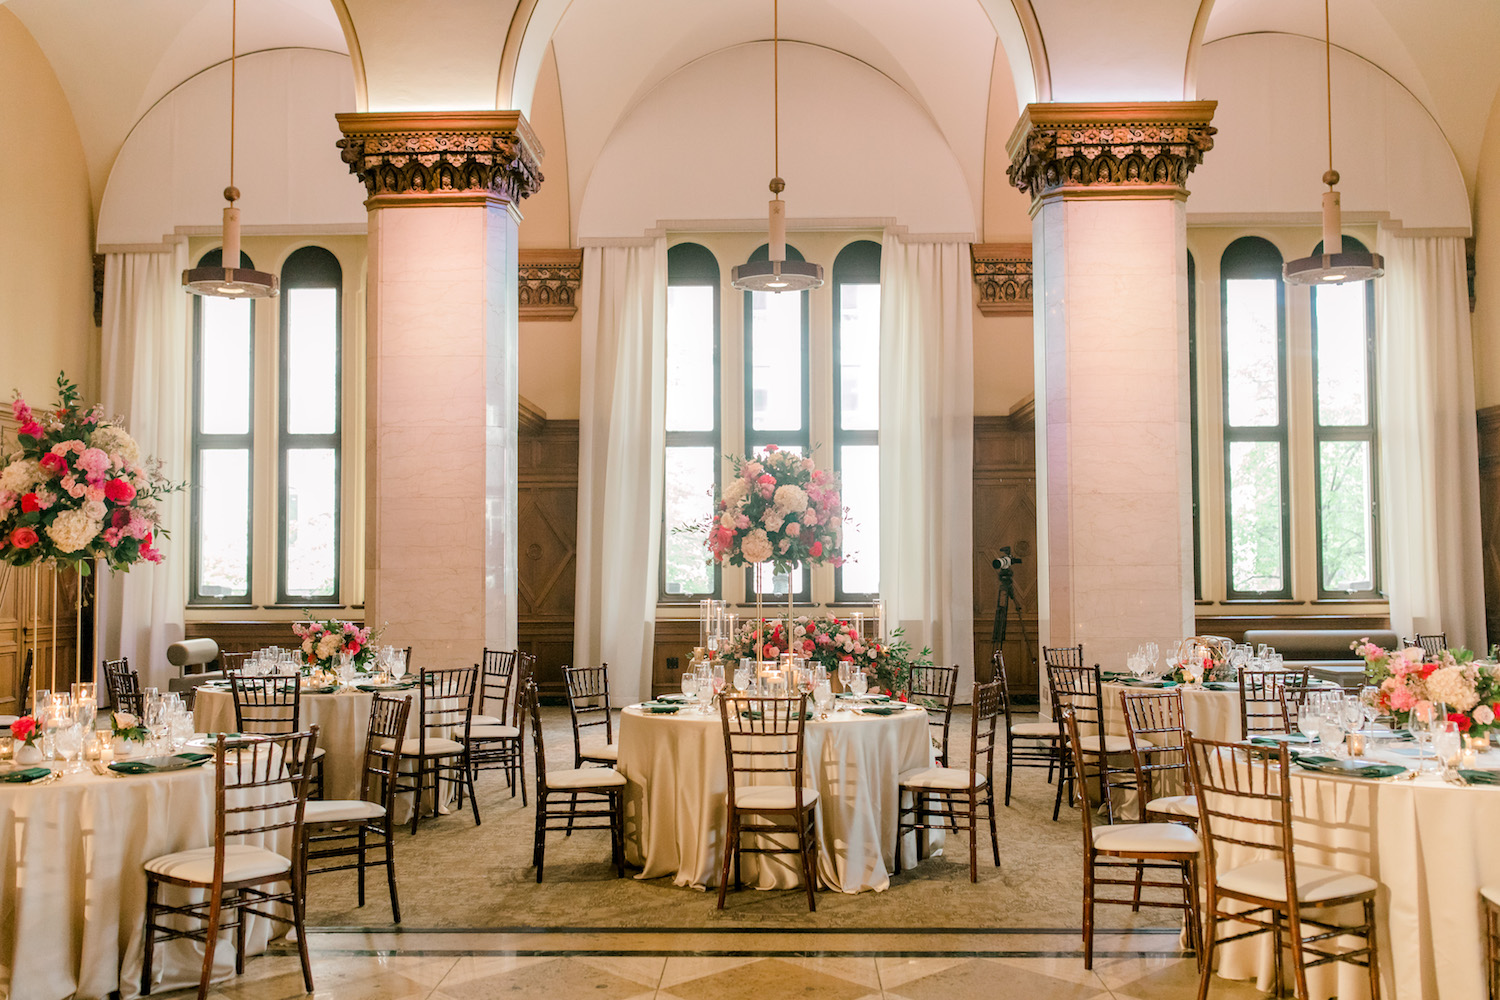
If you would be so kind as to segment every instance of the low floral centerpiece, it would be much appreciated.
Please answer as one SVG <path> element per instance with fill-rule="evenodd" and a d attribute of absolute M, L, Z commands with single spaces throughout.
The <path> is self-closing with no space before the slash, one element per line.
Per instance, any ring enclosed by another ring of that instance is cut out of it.
<path fill-rule="evenodd" d="M 163 557 L 156 540 L 168 537 L 159 520 L 158 501 L 166 494 L 185 487 L 165 479 L 159 464 L 142 458 L 137 442 L 117 423 L 105 419 L 101 406 L 84 406 L 77 386 L 59 373 L 57 408 L 35 411 L 18 395 L 11 406 L 18 424 L 18 450 L 0 457 L 0 561 L 21 567 L 46 561 L 68 564 L 87 576 L 92 559 L 102 559 L 111 569 L 126 570 L 138 562 L 160 563 Z"/>
<path fill-rule="evenodd" d="M 147 740 L 149 734 L 147 729 L 133 713 L 116 711 L 111 714 L 112 749 L 116 757 L 130 756 L 135 750 Z"/>
<path fill-rule="evenodd" d="M 17 764 L 33 764 L 39 762 L 42 758 L 41 748 L 36 745 L 36 741 L 41 735 L 41 728 L 34 716 L 22 716 L 10 724 L 10 734 L 14 743 L 13 758 Z"/>
<path fill-rule="evenodd" d="M 1365 660 L 1368 682 L 1377 687 L 1376 703 L 1378 708 L 1394 717 L 1399 726 L 1410 726 L 1414 715 L 1419 719 L 1430 712 L 1432 705 L 1446 706 L 1448 719 L 1456 723 L 1460 732 L 1471 735 L 1491 734 L 1496 729 L 1500 711 L 1500 674 L 1496 665 L 1476 662 L 1473 653 L 1467 649 L 1445 650 L 1431 661 L 1424 661 L 1424 652 L 1419 646 L 1388 652 L 1366 639 L 1353 643 L 1352 648 Z"/>
<path fill-rule="evenodd" d="M 860 635 L 849 621 L 831 616 L 799 616 L 793 620 L 789 642 L 787 619 L 765 619 L 758 630 L 763 636 L 758 658 L 775 661 L 782 653 L 791 652 L 834 673 L 842 662 L 849 662 L 853 668 L 867 671 L 880 689 L 889 694 L 898 695 L 908 690 L 911 667 L 931 665 L 929 649 L 914 655 L 900 628 L 894 629 L 889 637 L 872 639 Z M 720 655 L 733 660 L 757 655 L 757 624 L 752 620 L 741 624 L 731 642 L 720 650 Z"/>
<path fill-rule="evenodd" d="M 370 627 L 346 621 L 312 619 L 310 615 L 308 621 L 293 623 L 292 630 L 301 640 L 304 673 L 311 673 L 314 669 L 333 670 L 337 668 L 343 655 L 349 655 L 356 670 L 361 673 L 368 672 L 376 659 L 374 641 L 377 635 Z"/>

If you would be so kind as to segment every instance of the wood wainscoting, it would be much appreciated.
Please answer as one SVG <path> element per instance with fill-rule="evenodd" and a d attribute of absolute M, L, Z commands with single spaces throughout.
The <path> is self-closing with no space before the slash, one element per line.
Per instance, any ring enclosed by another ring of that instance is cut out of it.
<path fill-rule="evenodd" d="M 974 472 L 973 505 L 974 576 L 973 645 L 977 680 L 991 680 L 992 638 L 1000 586 L 998 574 L 992 563 L 1007 545 L 1022 561 L 1012 567 L 1015 592 L 1020 604 L 1020 620 L 1011 607 L 1004 650 L 1007 680 L 1011 695 L 1022 701 L 1035 701 L 1038 690 L 1038 628 L 1036 476 L 1034 410 L 1029 401 L 1002 417 L 982 416 L 974 419 Z"/>
<path fill-rule="evenodd" d="M 1500 641 L 1500 405 L 1480 409 L 1477 414 L 1482 554 L 1485 597 L 1485 614 L 1487 634 L 1486 646 Z"/>
<path fill-rule="evenodd" d="M 55 571 L 46 567 L 17 568 L 0 562 L 0 714 L 18 714 L 25 650 L 33 646 L 37 649 L 36 688 L 66 691 L 77 678 L 75 671 L 79 641 L 77 608 L 79 577 L 69 570 Z M 96 676 L 89 662 L 93 643 L 92 587 L 84 580 L 83 646 L 82 671 L 85 681 Z M 54 622 L 54 585 L 55 589 L 56 617 Z M 36 607 L 33 627 L 33 603 Z"/>
<path fill-rule="evenodd" d="M 565 695 L 561 668 L 573 662 L 578 502 L 579 429 L 577 420 L 527 419 L 524 413 L 518 438 L 518 572 L 517 640 L 519 648 L 537 657 L 537 681 L 544 696 Z"/>

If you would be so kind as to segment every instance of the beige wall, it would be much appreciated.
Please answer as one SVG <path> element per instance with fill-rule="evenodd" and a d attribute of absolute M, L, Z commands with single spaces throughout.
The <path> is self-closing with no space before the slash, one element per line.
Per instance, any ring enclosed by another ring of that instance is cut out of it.
<path fill-rule="evenodd" d="M 1496 98 L 1484 135 L 1474 192 L 1475 244 L 1475 310 L 1472 316 L 1477 406 L 1481 408 L 1500 404 L 1500 98 Z"/>
<path fill-rule="evenodd" d="M 97 390 L 98 334 L 93 322 L 91 200 L 83 150 L 70 107 L 54 73 L 26 28 L 9 10 L 0 7 L 0 135 L 6 136 L 6 152 L 0 159 L 0 395 L 16 388 L 34 404 L 50 403 L 58 371 L 64 370 L 92 396 Z"/>

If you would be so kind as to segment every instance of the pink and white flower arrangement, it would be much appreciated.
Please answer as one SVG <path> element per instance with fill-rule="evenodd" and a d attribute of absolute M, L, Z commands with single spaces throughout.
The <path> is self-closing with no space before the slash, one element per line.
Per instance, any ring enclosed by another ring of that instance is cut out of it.
<path fill-rule="evenodd" d="M 310 619 L 309 621 L 293 623 L 292 630 L 300 638 L 305 671 L 337 668 L 342 653 L 350 654 L 357 671 L 368 672 L 376 657 L 374 641 L 379 635 L 372 628 L 347 621 Z"/>
<path fill-rule="evenodd" d="M 156 464 L 143 464 L 138 445 L 122 427 L 104 419 L 101 406 L 84 406 L 77 386 L 60 373 L 57 381 L 59 401 L 56 410 L 34 411 L 18 394 L 12 404 L 12 413 L 19 425 L 16 452 L 0 456 L 0 560 L 19 567 L 45 561 L 69 563 L 86 576 L 92 559 L 103 559 L 112 569 L 127 570 L 138 562 L 160 563 L 164 557 L 155 542 L 168 535 L 159 522 L 158 499 L 184 486 L 167 481 Z"/>
<path fill-rule="evenodd" d="M 818 469 L 812 460 L 770 445 L 762 452 L 738 462 L 735 474 L 716 499 L 714 513 L 707 525 L 706 543 L 713 561 L 738 566 L 770 563 L 778 574 L 787 572 L 797 565 L 842 564 L 843 510 L 837 478 L 826 470 Z"/>
<path fill-rule="evenodd" d="M 1466 649 L 1446 650 L 1432 662 L 1425 662 L 1423 650 L 1418 646 L 1388 652 L 1364 639 L 1351 647 L 1365 659 L 1368 682 L 1377 687 L 1376 705 L 1383 711 L 1392 715 L 1400 726 L 1410 725 L 1414 714 L 1419 718 L 1425 717 L 1436 703 L 1446 707 L 1448 719 L 1456 723 L 1461 733 L 1478 734 L 1497 728 L 1497 718 L 1500 714 L 1500 674 L 1496 665 L 1475 662 L 1473 653 Z"/>
<path fill-rule="evenodd" d="M 896 694 L 907 690 L 911 666 L 931 666 L 929 649 L 914 656 L 899 627 L 887 638 L 871 638 L 860 635 L 848 620 L 827 616 L 812 618 L 800 616 L 794 619 L 789 640 L 787 632 L 787 618 L 764 619 L 758 627 L 763 636 L 759 659 L 775 661 L 782 653 L 789 652 L 823 666 L 831 673 L 837 670 L 841 662 L 848 661 L 854 669 L 866 670 L 872 675 L 874 684 L 887 693 Z M 719 655 L 732 660 L 744 657 L 756 658 L 757 622 L 753 619 L 742 623 L 728 646 L 721 649 Z"/>

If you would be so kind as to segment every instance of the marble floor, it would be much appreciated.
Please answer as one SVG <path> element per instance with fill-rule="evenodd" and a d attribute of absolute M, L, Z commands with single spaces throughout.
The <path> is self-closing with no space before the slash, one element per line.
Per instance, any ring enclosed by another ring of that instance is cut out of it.
<path fill-rule="evenodd" d="M 685 929 L 644 932 L 536 932 L 340 930 L 309 933 L 317 998 L 373 1000 L 570 1000 L 579 996 L 610 1000 L 933 1000 L 1185 1000 L 1196 996 L 1197 978 L 1193 960 L 1176 951 L 1176 934 L 1159 930 L 1099 933 L 1093 970 L 1084 970 L 1076 931 L 1009 930 L 972 933 L 903 931 L 805 932 Z M 287 1000 L 304 996 L 297 955 L 285 946 L 248 963 L 245 976 L 217 985 L 211 1000 Z M 1253 985 L 1214 979 L 1214 1000 L 1247 1000 L 1263 996 Z M 153 994 L 166 1000 L 186 1000 L 194 990 Z"/>

